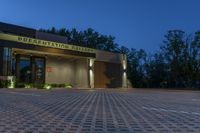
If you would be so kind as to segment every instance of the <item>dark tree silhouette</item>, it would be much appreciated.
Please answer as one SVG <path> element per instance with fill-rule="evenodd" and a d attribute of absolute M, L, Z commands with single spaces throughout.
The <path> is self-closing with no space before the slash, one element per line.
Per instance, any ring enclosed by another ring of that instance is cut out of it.
<path fill-rule="evenodd" d="M 115 38 L 112 36 L 103 35 L 97 32 L 90 28 L 83 31 L 79 31 L 75 29 L 67 30 L 69 29 L 62 28 L 58 30 L 53 27 L 47 30 L 41 28 L 41 31 L 49 33 L 61 35 L 67 37 L 69 44 L 77 45 L 87 47 L 114 52 L 122 53 L 127 55 L 128 71 L 128 78 L 134 87 L 151 87 L 158 88 L 162 87 L 179 88 L 200 88 L 200 31 L 195 33 L 194 35 L 187 35 L 184 31 L 180 30 L 172 30 L 168 31 L 164 37 L 164 40 L 159 52 L 157 52 L 154 54 L 147 54 L 143 49 L 137 50 L 132 48 L 130 49 L 124 46 L 115 43 Z"/>

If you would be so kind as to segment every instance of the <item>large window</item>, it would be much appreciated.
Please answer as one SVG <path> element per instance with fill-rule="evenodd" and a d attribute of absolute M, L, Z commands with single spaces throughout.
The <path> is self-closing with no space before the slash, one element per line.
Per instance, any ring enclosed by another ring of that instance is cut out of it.
<path fill-rule="evenodd" d="M 19 66 L 19 82 L 26 83 L 31 83 L 31 73 L 32 75 L 31 69 L 31 65 L 30 58 L 26 57 L 20 57 Z"/>
<path fill-rule="evenodd" d="M 12 50 L 13 49 L 4 47 L 3 50 L 3 76 L 11 76 L 12 74 Z"/>

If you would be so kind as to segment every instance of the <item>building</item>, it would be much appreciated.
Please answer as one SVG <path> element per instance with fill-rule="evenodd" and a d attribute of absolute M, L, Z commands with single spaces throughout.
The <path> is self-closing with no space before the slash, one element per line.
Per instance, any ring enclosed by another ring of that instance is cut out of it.
<path fill-rule="evenodd" d="M 38 84 L 47 83 L 51 84 L 55 83 L 60 84 L 64 83 L 68 83 L 75 87 L 84 88 L 118 88 L 127 86 L 126 67 L 126 55 L 98 50 L 74 45 L 67 44 L 67 38 L 60 36 L 42 32 L 29 28 L 14 25 L 0 22 L 0 79 L 7 79 L 14 76 L 17 83 L 29 83 Z"/>

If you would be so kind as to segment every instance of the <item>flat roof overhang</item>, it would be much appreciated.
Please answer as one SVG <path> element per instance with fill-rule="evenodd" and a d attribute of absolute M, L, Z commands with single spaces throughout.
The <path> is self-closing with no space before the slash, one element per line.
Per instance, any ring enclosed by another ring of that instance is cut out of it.
<path fill-rule="evenodd" d="M 85 57 L 96 58 L 96 54 L 95 49 L 91 49 L 89 48 L 66 44 L 56 43 L 58 42 L 53 42 L 31 38 L 24 37 L 12 35 L 1 33 L 0 34 L 0 46 L 4 47 L 15 48 L 27 50 L 31 50 L 43 52 L 50 53 L 60 54 L 65 55 L 69 55 Z M 46 46 L 42 46 L 42 43 L 37 45 L 36 42 L 44 42 L 49 44 L 53 44 L 55 45 L 50 46 L 44 45 Z M 33 44 L 29 42 L 25 41 L 23 43 L 23 39 L 28 39 L 34 41 Z M 56 47 L 57 45 L 54 44 L 60 44 L 58 45 L 61 47 Z M 66 45 L 66 48 L 64 47 L 65 48 L 62 47 Z M 20 40 L 16 40 L 19 38 L 20 38 Z"/>
<path fill-rule="evenodd" d="M 12 48 L 12 51 L 13 55 L 19 55 L 19 54 L 28 56 L 41 57 L 46 57 L 44 58 L 53 57 L 63 58 L 70 59 L 74 59 L 72 60 L 77 59 L 88 59 L 92 57 L 90 57 L 78 56 L 66 54 L 55 53 L 51 53 L 42 51 L 29 50 L 25 49 Z"/>

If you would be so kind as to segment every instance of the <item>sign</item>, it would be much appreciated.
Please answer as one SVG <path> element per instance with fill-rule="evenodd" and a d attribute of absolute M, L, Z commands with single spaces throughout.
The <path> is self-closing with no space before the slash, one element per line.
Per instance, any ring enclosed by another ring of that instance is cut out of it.
<path fill-rule="evenodd" d="M 47 67 L 47 72 L 53 72 L 53 68 L 51 67 Z"/>
<path fill-rule="evenodd" d="M 70 50 L 75 51 L 82 52 L 91 53 L 95 53 L 95 49 L 84 47 L 73 45 L 62 43 L 55 42 L 43 40 L 32 38 L 20 36 L 12 35 L 8 34 L 0 33 L 0 39 L 3 40 L 12 41 L 26 44 L 30 45 L 34 45 L 39 46 L 48 47 L 62 49 Z"/>

